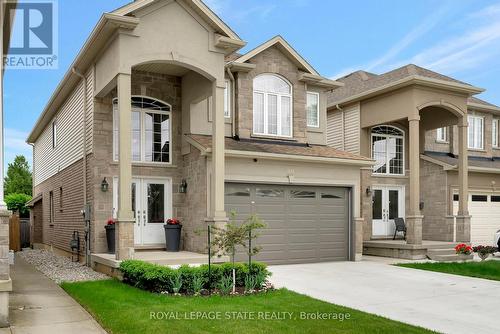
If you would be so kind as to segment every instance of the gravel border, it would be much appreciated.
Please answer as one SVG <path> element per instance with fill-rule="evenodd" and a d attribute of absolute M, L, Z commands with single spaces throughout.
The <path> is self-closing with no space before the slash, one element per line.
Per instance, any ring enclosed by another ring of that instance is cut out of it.
<path fill-rule="evenodd" d="M 110 279 L 107 275 L 95 271 L 88 267 L 77 262 L 73 262 L 67 257 L 57 255 L 51 252 L 44 250 L 34 250 L 29 249 L 16 253 L 21 257 L 52 280 L 59 284 L 63 282 L 69 282 L 90 281 Z"/>

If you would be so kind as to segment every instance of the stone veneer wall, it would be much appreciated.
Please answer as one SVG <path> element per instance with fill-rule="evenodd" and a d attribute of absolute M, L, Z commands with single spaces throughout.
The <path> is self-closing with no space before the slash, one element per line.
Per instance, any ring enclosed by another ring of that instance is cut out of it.
<path fill-rule="evenodd" d="M 172 216 L 182 219 L 184 225 L 184 229 L 181 247 L 186 250 L 198 251 L 206 247 L 198 245 L 196 240 L 201 240 L 193 232 L 201 223 L 206 215 L 206 164 L 203 157 L 197 156 L 196 150 L 186 156 L 181 155 L 182 128 L 181 101 L 181 78 L 163 74 L 132 71 L 132 95 L 141 95 L 159 99 L 168 103 L 172 106 L 172 166 L 156 166 L 138 163 L 133 165 L 132 172 L 133 177 L 167 177 L 172 179 L 173 212 Z M 113 161 L 113 135 L 112 98 L 116 96 L 116 92 L 112 91 L 106 98 L 95 100 L 94 117 L 94 153 L 90 160 L 91 170 L 91 181 L 93 189 L 93 252 L 105 252 L 107 247 L 104 227 L 107 220 L 112 216 L 113 204 L 113 178 L 118 176 L 119 166 L 118 162 Z M 184 177 L 188 183 L 188 194 L 179 193 L 178 189 Z M 101 192 L 101 182 L 105 176 L 110 186 L 108 192 Z"/>
<path fill-rule="evenodd" d="M 424 217 L 422 227 L 422 238 L 426 240 L 453 241 L 453 225 L 450 220 L 446 220 L 447 210 L 447 176 L 442 167 L 427 161 L 420 159 L 420 177 L 421 199 L 424 203 L 424 209 L 421 211 Z"/>
<path fill-rule="evenodd" d="M 247 73 L 238 72 L 236 81 L 237 109 L 236 117 L 238 135 L 243 138 L 248 138 L 251 136 L 253 127 L 253 78 L 264 73 L 275 73 L 280 75 L 287 79 L 293 86 L 293 138 L 300 142 L 307 142 L 306 129 L 306 96 L 305 83 L 298 81 L 299 73 L 296 65 L 285 56 L 277 47 L 273 46 L 263 51 L 248 61 L 249 63 L 256 64 L 256 68 Z"/>

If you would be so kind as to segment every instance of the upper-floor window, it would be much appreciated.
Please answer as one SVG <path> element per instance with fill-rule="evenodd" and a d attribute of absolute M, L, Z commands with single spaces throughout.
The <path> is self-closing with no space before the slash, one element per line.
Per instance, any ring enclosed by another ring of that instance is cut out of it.
<path fill-rule="evenodd" d="M 292 85 L 282 78 L 276 75 L 264 74 L 253 79 L 253 133 L 260 135 L 281 136 L 288 137 L 292 136 Z"/>
<path fill-rule="evenodd" d="M 493 119 L 492 124 L 492 145 L 494 148 L 498 148 L 499 146 L 499 133 L 498 129 L 499 125 L 499 119 Z"/>
<path fill-rule="evenodd" d="M 319 127 L 319 94 L 315 92 L 307 92 L 307 99 L 306 103 L 307 107 L 307 126 L 310 127 Z"/>
<path fill-rule="evenodd" d="M 396 127 L 385 125 L 373 127 L 371 136 L 372 140 L 372 157 L 376 164 L 373 167 L 373 172 L 377 174 L 404 175 L 404 132 Z"/>
<path fill-rule="evenodd" d="M 468 147 L 471 149 L 484 149 L 484 118 L 480 116 L 470 115 L 468 117 Z"/>
<path fill-rule="evenodd" d="M 448 134 L 447 127 L 437 128 L 437 136 L 436 140 L 439 142 L 447 142 L 448 140 Z"/>
<path fill-rule="evenodd" d="M 52 123 L 52 146 L 54 149 L 57 145 L 57 120 L 54 120 Z"/>
<path fill-rule="evenodd" d="M 225 81 L 224 98 L 224 116 L 225 118 L 229 118 L 231 115 L 231 85 L 229 81 L 227 80 Z"/>
<path fill-rule="evenodd" d="M 171 123 L 171 106 L 161 101 L 150 98 L 138 96 L 133 96 L 131 99 L 132 110 L 131 121 L 132 161 L 141 162 L 154 162 L 171 163 L 171 138 L 172 134 Z M 113 152 L 114 160 L 118 160 L 119 154 L 119 122 L 118 99 L 113 99 Z"/>

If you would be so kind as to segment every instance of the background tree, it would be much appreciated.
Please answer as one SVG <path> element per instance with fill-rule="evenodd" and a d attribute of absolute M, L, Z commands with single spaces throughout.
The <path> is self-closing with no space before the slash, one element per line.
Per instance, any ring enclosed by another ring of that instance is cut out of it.
<path fill-rule="evenodd" d="M 14 212 L 18 212 L 20 217 L 28 218 L 29 216 L 29 210 L 27 206 L 26 208 L 26 203 L 33 198 L 32 197 L 31 195 L 30 195 L 18 193 L 12 193 L 4 197 L 5 202 L 7 205 L 7 209 L 12 211 Z"/>
<path fill-rule="evenodd" d="M 4 189 L 5 195 L 16 193 L 24 194 L 32 196 L 32 174 L 28 163 L 26 158 L 22 155 L 17 155 L 12 163 L 8 164 L 7 174 L 5 178 Z"/>

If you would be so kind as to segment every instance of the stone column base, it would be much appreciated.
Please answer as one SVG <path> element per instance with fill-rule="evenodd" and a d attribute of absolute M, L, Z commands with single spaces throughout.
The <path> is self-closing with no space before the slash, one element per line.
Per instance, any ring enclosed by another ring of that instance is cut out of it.
<path fill-rule="evenodd" d="M 354 242 L 354 256 L 353 260 L 356 261 L 361 261 L 362 257 L 363 247 L 363 232 L 364 218 L 362 218 L 356 217 L 358 218 L 354 218 L 353 235 L 352 239 Z"/>
<path fill-rule="evenodd" d="M 470 227 L 471 220 L 471 216 L 468 215 L 464 216 L 457 215 L 456 218 L 456 241 L 459 242 L 470 242 L 471 238 L 471 225 Z"/>
<path fill-rule="evenodd" d="M 116 248 L 115 251 L 115 258 L 118 260 L 125 260 L 134 258 L 134 226 L 135 220 L 127 219 L 120 219 L 116 222 L 115 241 Z"/>
<path fill-rule="evenodd" d="M 416 216 L 407 216 L 406 219 L 406 223 L 407 231 L 406 236 L 407 242 L 408 244 L 421 245 L 422 243 L 422 226 L 423 216 L 419 215 L 414 215 Z"/>

